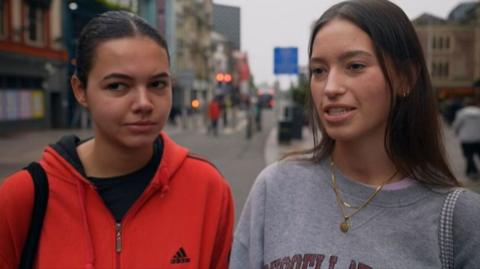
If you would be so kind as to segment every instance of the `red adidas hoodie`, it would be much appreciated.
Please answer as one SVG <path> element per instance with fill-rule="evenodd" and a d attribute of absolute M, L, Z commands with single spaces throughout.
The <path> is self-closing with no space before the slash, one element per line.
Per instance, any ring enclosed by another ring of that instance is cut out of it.
<path fill-rule="evenodd" d="M 49 183 L 49 200 L 40 239 L 39 248 L 35 268 L 157 268 L 188 269 L 227 268 L 232 239 L 233 219 L 233 202 L 230 188 L 226 181 L 212 165 L 201 159 L 189 155 L 186 149 L 174 143 L 166 134 L 162 133 L 164 147 L 161 162 L 154 177 L 143 193 L 127 212 L 120 224 L 116 224 L 114 218 L 91 183 L 80 174 L 70 163 L 51 147 L 47 147 L 40 163 L 46 171 Z M 0 187 L 0 268 L 17 268 L 30 221 L 34 197 L 33 183 L 27 171 L 19 171 L 6 179 Z"/>

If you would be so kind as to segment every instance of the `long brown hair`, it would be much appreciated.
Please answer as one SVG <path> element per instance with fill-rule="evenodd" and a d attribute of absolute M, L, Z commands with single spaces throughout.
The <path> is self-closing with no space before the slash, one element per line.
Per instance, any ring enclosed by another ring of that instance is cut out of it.
<path fill-rule="evenodd" d="M 385 148 L 389 157 L 395 165 L 398 171 L 428 185 L 447 186 L 456 186 L 460 185 L 454 176 L 446 160 L 439 117 L 437 111 L 436 100 L 426 65 L 422 49 L 414 28 L 405 13 L 396 5 L 386 0 L 354 0 L 339 3 L 328 9 L 315 23 L 312 30 L 309 45 L 309 59 L 311 55 L 315 36 L 324 25 L 336 18 L 347 19 L 368 34 L 374 44 L 375 52 L 391 92 L 390 108 L 384 141 Z M 311 89 L 307 95 L 307 111 L 313 133 L 314 148 L 296 154 L 311 154 L 310 161 L 318 162 L 327 157 L 332 153 L 335 143 L 333 139 L 329 137 L 321 123 L 313 102 Z M 398 77 L 403 78 L 406 89 L 400 89 L 409 93 L 405 96 L 396 96 L 394 86 L 393 79 Z M 318 130 L 320 130 L 322 138 L 319 137 Z"/>

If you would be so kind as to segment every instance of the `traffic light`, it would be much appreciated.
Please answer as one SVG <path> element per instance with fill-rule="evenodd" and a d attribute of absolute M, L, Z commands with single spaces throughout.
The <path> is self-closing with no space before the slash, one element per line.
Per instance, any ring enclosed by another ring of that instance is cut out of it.
<path fill-rule="evenodd" d="M 219 83 L 223 82 L 224 78 L 224 74 L 222 73 L 217 73 L 216 76 L 216 81 Z"/>
<path fill-rule="evenodd" d="M 215 77 L 218 84 L 224 83 L 228 83 L 232 82 L 232 75 L 228 73 L 217 73 Z"/>
<path fill-rule="evenodd" d="M 200 101 L 198 99 L 194 99 L 191 101 L 191 105 L 192 109 L 196 110 L 199 109 L 200 105 Z"/>

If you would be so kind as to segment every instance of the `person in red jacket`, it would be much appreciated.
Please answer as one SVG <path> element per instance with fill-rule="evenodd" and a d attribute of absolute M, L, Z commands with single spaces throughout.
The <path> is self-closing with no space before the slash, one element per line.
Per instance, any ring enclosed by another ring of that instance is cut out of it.
<path fill-rule="evenodd" d="M 172 105 L 172 91 L 168 52 L 165 40 L 141 18 L 124 11 L 110 11 L 93 18 L 82 31 L 78 43 L 75 73 L 70 81 L 77 101 L 90 112 L 94 127 L 94 137 L 83 141 L 73 135 L 64 137 L 56 143 L 46 148 L 40 163 L 46 172 L 49 184 L 49 199 L 41 233 L 34 268 L 227 268 L 232 239 L 233 207 L 231 190 L 226 180 L 210 163 L 192 154 L 185 148 L 177 144 L 162 131 Z M 17 268 L 30 222 L 34 196 L 33 182 L 28 172 L 22 170 L 8 177 L 0 187 L 0 268 Z"/>
<path fill-rule="evenodd" d="M 212 131 L 214 136 L 217 136 L 218 134 L 218 120 L 220 116 L 220 106 L 218 101 L 215 97 L 214 99 L 212 99 L 208 106 L 208 114 L 211 122 L 211 126 L 210 127 Z"/>

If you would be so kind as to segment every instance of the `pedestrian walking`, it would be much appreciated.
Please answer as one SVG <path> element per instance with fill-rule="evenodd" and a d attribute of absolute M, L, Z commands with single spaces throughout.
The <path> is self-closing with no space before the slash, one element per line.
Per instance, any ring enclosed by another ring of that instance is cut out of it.
<path fill-rule="evenodd" d="M 162 129 L 167 121 L 172 102 L 172 87 L 169 58 L 166 42 L 146 21 L 126 11 L 109 11 L 92 19 L 82 31 L 78 41 L 75 70 L 71 83 L 76 100 L 90 112 L 94 127 L 94 137 L 83 141 L 73 134 L 46 148 L 39 163 L 46 173 L 48 181 L 48 201 L 38 244 L 38 252 L 33 256 L 36 268 L 226 268 L 230 251 L 233 220 L 233 208 L 230 187 L 218 171 L 208 162 L 192 154 L 185 148 L 175 143 Z M 25 242 L 32 214 L 34 191 L 31 176 L 25 171 L 19 171 L 6 179 L 0 188 L 0 268 L 16 268 L 22 260 L 20 255 L 27 246 Z"/>
<path fill-rule="evenodd" d="M 354 0 L 338 3 L 329 8 L 313 25 L 309 47 L 310 88 L 308 103 L 314 136 L 314 148 L 288 157 L 268 167 L 260 173 L 250 193 L 235 232 L 230 268 L 253 268 L 257 269 L 296 268 L 479 268 L 480 231 L 480 195 L 460 188 L 446 161 L 443 148 L 435 98 L 420 44 L 410 20 L 398 6 L 386 0 Z M 323 136 L 318 141 L 318 132 Z"/>
<path fill-rule="evenodd" d="M 461 144 L 462 151 L 466 161 L 466 175 L 471 179 L 478 180 L 480 176 L 478 169 L 475 163 L 475 154 L 480 160 L 480 109 L 478 101 L 471 98 L 467 98 L 464 103 L 466 105 L 458 111 L 452 126 Z"/>
<path fill-rule="evenodd" d="M 218 136 L 218 121 L 220 117 L 220 106 L 218 101 L 217 98 L 213 98 L 210 102 L 208 106 L 208 114 L 210 121 L 210 129 L 212 132 L 214 136 Z"/>

